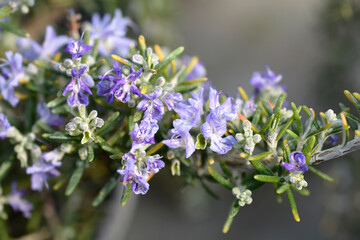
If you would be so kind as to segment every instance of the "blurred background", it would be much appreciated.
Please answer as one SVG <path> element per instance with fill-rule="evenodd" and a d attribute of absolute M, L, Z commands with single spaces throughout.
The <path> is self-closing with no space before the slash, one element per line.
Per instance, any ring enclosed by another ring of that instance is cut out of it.
<path fill-rule="evenodd" d="M 83 20 L 89 20 L 94 12 L 104 13 L 108 12 L 112 14 L 115 8 L 121 8 L 124 14 L 133 19 L 139 27 L 138 32 L 132 33 L 135 38 L 141 32 L 150 43 L 158 43 L 174 48 L 179 45 L 185 46 L 185 55 L 198 56 L 207 69 L 207 75 L 215 88 L 223 90 L 227 94 L 235 96 L 237 86 L 241 86 L 250 94 L 252 90 L 249 81 L 254 71 L 263 71 L 266 63 L 278 74 L 283 74 L 283 83 L 288 86 L 288 100 L 300 105 L 306 105 L 313 108 L 317 113 L 331 108 L 336 112 L 340 111 L 338 102 L 347 102 L 342 90 L 360 91 L 360 66 L 359 62 L 360 44 L 360 1 L 354 0 L 299 1 L 291 0 L 274 0 L 270 1 L 248 0 L 134 0 L 128 1 L 104 0 L 84 1 L 36 0 L 35 7 L 31 9 L 29 14 L 19 18 L 19 24 L 34 36 L 41 36 L 48 22 L 63 32 L 67 8 L 72 7 L 83 15 Z M 286 197 L 282 204 L 277 204 L 272 187 L 265 186 L 254 193 L 254 203 L 241 209 L 227 235 L 223 235 L 221 230 L 232 201 L 231 193 L 215 186 L 211 186 L 221 196 L 221 200 L 213 200 L 199 185 L 184 187 L 184 181 L 173 177 L 166 171 L 162 171 L 151 180 L 151 190 L 144 196 L 132 196 L 126 208 L 120 208 L 121 189 L 117 189 L 103 211 L 103 220 L 98 224 L 95 239 L 160 239 L 269 239 L 360 239 L 360 163 L 355 154 L 323 164 L 319 168 L 335 178 L 335 182 L 330 184 L 311 174 L 306 175 L 311 193 L 310 197 L 296 196 L 301 223 L 294 222 Z"/>

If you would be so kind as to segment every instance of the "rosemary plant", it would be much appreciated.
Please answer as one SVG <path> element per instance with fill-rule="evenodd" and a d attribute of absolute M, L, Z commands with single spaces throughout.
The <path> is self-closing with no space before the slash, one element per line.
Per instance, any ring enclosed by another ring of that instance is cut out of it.
<path fill-rule="evenodd" d="M 44 41 L 42 45 L 27 37 L 27 33 L 8 23 L 1 22 L 2 31 L 11 31 L 17 35 L 17 52 L 7 51 L 1 65 L 0 86 L 0 131 L 1 145 L 0 182 L 5 191 L 0 191 L 0 216 L 5 219 L 13 212 L 3 206 L 10 205 L 14 211 L 20 211 L 25 218 L 30 218 L 34 211 L 41 211 L 41 203 L 45 201 L 42 192 L 58 191 L 68 196 L 76 193 L 78 185 L 95 184 L 95 192 L 91 202 L 94 208 L 100 205 L 119 183 L 125 186 L 121 202 L 124 207 L 131 194 L 146 194 L 150 188 L 151 178 L 167 165 L 172 174 L 184 178 L 187 183 L 200 182 L 211 196 L 218 197 L 208 186 L 206 182 L 215 182 L 228 189 L 234 199 L 223 228 L 224 233 L 228 232 L 232 223 L 240 208 L 253 202 L 252 193 L 266 183 L 273 185 L 275 198 L 286 193 L 295 221 L 300 221 L 293 192 L 308 195 L 307 182 L 303 173 L 310 171 L 328 181 L 332 181 L 331 177 L 315 168 L 317 164 L 343 156 L 360 148 L 360 93 L 345 91 L 346 96 L 355 108 L 356 114 L 343 104 L 339 113 L 330 110 L 316 114 L 313 109 L 287 102 L 285 89 L 281 84 L 282 76 L 274 73 L 267 65 L 265 71 L 254 73 L 250 81 L 255 90 L 249 96 L 240 86 L 238 98 L 230 97 L 206 84 L 206 70 L 197 57 L 182 56 L 184 48 L 180 47 L 171 51 L 158 45 L 150 46 L 142 35 L 137 41 L 126 37 L 127 26 L 134 26 L 130 19 L 123 17 L 120 10 L 116 10 L 113 17 L 94 14 L 91 22 L 82 24 L 82 28 L 72 32 L 72 36 L 58 36 L 51 26 L 47 26 Z M 99 185 L 89 172 L 104 168 L 109 173 L 106 182 Z M 0 8 L 0 19 L 9 16 L 17 6 L 10 4 Z M 25 191 L 18 190 L 18 186 L 31 192 L 32 200 L 26 200 Z"/>

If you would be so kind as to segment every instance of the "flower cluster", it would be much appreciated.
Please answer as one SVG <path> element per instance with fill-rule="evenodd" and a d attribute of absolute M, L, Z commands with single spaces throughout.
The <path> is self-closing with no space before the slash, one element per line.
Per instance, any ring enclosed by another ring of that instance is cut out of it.
<path fill-rule="evenodd" d="M 242 207 L 246 205 L 246 204 L 250 205 L 252 203 L 253 199 L 251 198 L 252 192 L 250 190 L 246 189 L 241 190 L 239 187 L 234 187 L 232 190 L 233 195 L 238 199 L 239 199 L 238 204 Z"/>
<path fill-rule="evenodd" d="M 251 128 L 251 123 L 247 120 L 243 122 L 243 127 L 244 133 L 237 133 L 235 137 L 238 142 L 244 145 L 244 150 L 251 155 L 255 148 L 255 145 L 261 141 L 261 136 L 258 134 L 253 135 L 253 131 Z"/>
<path fill-rule="evenodd" d="M 70 121 L 65 127 L 66 131 L 72 136 L 77 136 L 82 134 L 83 138 L 82 136 L 81 144 L 84 144 L 88 142 L 94 141 L 94 132 L 97 128 L 101 128 L 104 124 L 104 120 L 100 119 L 102 118 L 97 117 L 98 114 L 96 110 L 91 111 L 89 115 L 87 115 L 85 106 L 81 104 L 78 108 L 79 112 L 79 116 L 77 116 Z"/>

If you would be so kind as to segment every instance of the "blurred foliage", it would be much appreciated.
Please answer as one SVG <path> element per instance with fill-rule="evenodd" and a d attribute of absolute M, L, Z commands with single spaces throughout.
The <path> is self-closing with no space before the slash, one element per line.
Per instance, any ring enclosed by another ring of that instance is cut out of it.
<path fill-rule="evenodd" d="M 319 29 L 323 51 L 323 65 L 320 67 L 318 80 L 314 89 L 314 95 L 318 97 L 318 101 L 325 107 L 335 106 L 339 102 L 344 102 L 345 98 L 339 93 L 344 87 L 354 90 L 358 87 L 360 63 L 360 33 L 359 29 L 360 23 L 360 1 L 356 0 L 328 0 L 320 16 Z M 327 184 L 328 190 L 323 192 L 321 199 L 324 204 L 324 214 L 321 222 L 319 226 L 319 230 L 323 237 L 327 239 L 357 239 L 360 234 L 360 192 L 359 188 L 360 174 L 360 166 L 356 153 L 346 156 L 342 162 L 335 162 L 329 166 L 331 170 L 331 174 L 336 180 L 334 184 Z"/>

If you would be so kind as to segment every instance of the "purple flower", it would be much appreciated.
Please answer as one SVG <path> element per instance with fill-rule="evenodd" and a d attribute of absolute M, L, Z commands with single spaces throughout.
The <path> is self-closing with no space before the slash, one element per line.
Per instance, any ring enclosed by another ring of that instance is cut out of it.
<path fill-rule="evenodd" d="M 201 78 L 206 76 L 206 70 L 204 64 L 201 62 L 197 62 L 199 63 L 196 63 L 191 72 L 186 76 L 186 80 L 191 80 Z M 184 56 L 183 63 L 186 65 L 188 65 L 190 62 L 192 58 L 188 56 L 186 56 L 185 58 Z"/>
<path fill-rule="evenodd" d="M 11 194 L 7 196 L 7 198 L 10 204 L 14 211 L 20 211 L 22 212 L 24 217 L 28 219 L 31 215 L 31 213 L 30 213 L 33 208 L 33 205 L 29 202 L 21 198 L 25 195 L 26 192 L 23 190 L 17 190 L 17 184 L 16 182 L 12 182 L 11 188 L 12 188 Z"/>
<path fill-rule="evenodd" d="M 59 126 L 63 124 L 64 124 L 64 118 L 59 115 L 51 113 L 50 109 L 47 108 L 45 103 L 38 103 L 37 106 L 37 113 L 40 118 L 40 122 L 41 121 L 49 125 L 50 126 Z"/>
<path fill-rule="evenodd" d="M 61 47 L 67 43 L 69 38 L 68 37 L 63 35 L 59 36 L 56 36 L 56 33 L 53 27 L 49 25 L 46 29 L 45 36 L 42 46 L 35 41 L 31 39 L 25 38 L 19 38 L 18 43 L 19 49 L 20 49 L 24 52 L 24 56 L 29 59 L 32 60 L 36 59 L 40 59 L 42 60 L 51 58 L 52 56 L 56 54 L 60 47 Z"/>
<path fill-rule="evenodd" d="M 276 86 L 277 83 L 281 81 L 282 77 L 282 75 L 276 75 L 266 64 L 266 69 L 265 71 L 261 73 L 257 72 L 253 73 L 253 75 L 250 81 L 250 82 L 254 87 L 259 89 L 264 88 L 272 87 Z"/>
<path fill-rule="evenodd" d="M 218 92 L 214 89 L 210 87 L 209 96 L 209 106 L 212 111 L 219 119 L 223 119 L 223 118 L 229 121 L 234 120 L 237 116 L 236 111 L 234 111 L 234 107 L 232 103 L 232 98 L 227 98 L 224 103 L 220 106 L 219 100 L 219 96 L 221 93 L 221 91 Z"/>
<path fill-rule="evenodd" d="M 332 145 L 336 145 L 338 143 L 339 139 L 338 135 L 335 134 L 331 135 L 328 139 L 329 143 Z"/>
<path fill-rule="evenodd" d="M 136 155 L 132 153 L 128 153 L 123 155 L 123 160 L 125 161 L 125 165 L 123 169 L 122 170 L 118 170 L 118 173 L 122 175 L 120 181 L 126 184 L 131 181 L 131 187 L 132 191 L 136 194 L 146 194 L 149 188 L 149 184 L 146 180 L 148 176 L 146 174 L 142 174 L 143 172 L 135 165 L 136 161 Z"/>
<path fill-rule="evenodd" d="M 140 90 L 138 88 L 135 83 L 137 78 L 141 75 L 142 71 L 141 67 L 137 72 L 131 65 L 130 73 L 127 77 L 123 78 L 122 75 L 121 67 L 117 61 L 113 61 L 113 69 L 112 69 L 115 73 L 115 75 L 111 75 L 99 76 L 102 80 L 97 84 L 97 94 L 101 96 L 106 96 L 109 103 L 113 102 L 114 95 L 119 101 L 124 102 L 129 102 L 131 93 L 141 96 Z"/>
<path fill-rule="evenodd" d="M 186 158 L 188 158 L 192 155 L 195 150 L 195 144 L 193 139 L 190 133 L 189 132 L 190 129 L 183 129 L 179 130 L 175 128 L 171 130 L 172 134 L 172 138 L 167 140 L 161 141 L 170 148 L 184 148 L 186 152 Z"/>
<path fill-rule="evenodd" d="M 164 94 L 164 100 L 168 108 L 168 110 L 172 110 L 175 109 L 178 103 L 183 100 L 181 93 L 170 93 L 168 92 Z"/>
<path fill-rule="evenodd" d="M 154 136 L 157 131 L 158 131 L 159 127 L 155 122 L 150 121 L 146 119 L 145 119 L 141 121 L 140 125 L 137 123 L 135 123 L 133 130 L 130 134 L 131 137 L 133 141 L 131 150 L 132 152 L 140 147 L 145 144 L 153 144 L 155 143 Z"/>
<path fill-rule="evenodd" d="M 306 164 L 306 159 L 303 153 L 299 151 L 294 151 L 296 152 L 292 152 L 289 156 L 289 162 L 291 163 L 282 162 L 282 166 L 288 171 L 292 171 L 290 172 L 297 171 L 301 171 L 303 172 L 308 170 L 308 166 Z"/>
<path fill-rule="evenodd" d="M 144 99 L 137 105 L 137 109 L 140 110 L 145 111 L 144 115 L 144 119 L 156 120 L 157 121 L 161 120 L 163 115 L 165 111 L 164 109 L 164 105 L 161 100 L 157 99 L 158 98 L 162 95 L 162 89 L 158 88 L 153 93 L 149 94 L 150 95 L 144 94 L 142 95 Z"/>
<path fill-rule="evenodd" d="M 127 27 L 130 26 L 134 27 L 134 25 L 129 18 L 124 18 L 120 10 L 116 8 L 113 20 L 110 14 L 105 14 L 102 19 L 98 13 L 93 14 L 92 19 L 90 26 L 90 41 L 92 45 L 96 39 L 99 39 L 99 53 L 103 55 L 108 55 L 112 53 L 114 54 L 118 54 L 124 57 L 128 54 L 130 46 L 136 44 L 136 41 L 125 37 L 127 31 Z"/>
<path fill-rule="evenodd" d="M 203 103 L 204 105 L 203 96 L 203 87 L 198 94 L 192 92 L 192 98 L 190 98 L 186 101 L 179 102 L 174 110 L 178 113 L 180 119 L 175 119 L 173 122 L 174 129 L 171 130 L 172 134 L 171 139 L 165 140 L 162 142 L 166 145 L 171 148 L 184 148 L 186 152 L 186 158 L 189 158 L 195 150 L 195 144 L 193 138 L 189 132 L 192 128 L 197 126 L 200 121 L 201 117 L 203 113 Z"/>
<path fill-rule="evenodd" d="M 224 119 L 219 119 L 217 115 L 213 112 L 212 112 L 207 116 L 206 121 L 202 126 L 201 128 L 203 135 L 205 139 L 209 139 L 211 140 L 211 144 L 210 149 L 215 152 L 219 154 L 224 154 L 231 150 L 233 145 L 236 143 L 236 139 L 232 136 L 228 136 L 224 138 L 221 137 L 226 133 L 226 120 Z"/>
<path fill-rule="evenodd" d="M 154 156 L 149 156 L 147 159 L 147 170 L 148 170 L 154 173 L 158 173 L 161 168 L 165 167 L 165 163 L 161 160 L 159 159 L 162 158 L 158 155 Z"/>
<path fill-rule="evenodd" d="M 60 162 L 63 157 L 65 153 L 62 151 L 57 150 L 59 149 L 54 149 L 54 150 L 47 152 L 46 152 L 42 154 L 42 158 L 44 161 L 45 162 L 50 163 L 57 167 L 57 166 L 61 166 L 61 162 Z"/>
<path fill-rule="evenodd" d="M 251 99 L 249 100 L 244 103 L 242 111 L 245 117 L 249 117 L 253 115 L 257 107 L 257 105 L 255 103 L 253 99 Z"/>
<path fill-rule="evenodd" d="M 0 139 L 5 139 L 7 134 L 7 132 L 9 129 L 11 127 L 9 122 L 6 116 L 2 113 L 0 113 Z"/>
<path fill-rule="evenodd" d="M 203 108 L 204 104 L 204 100 L 203 96 L 204 88 L 201 88 L 198 95 L 196 92 L 191 92 L 191 96 L 193 97 L 188 99 L 188 103 L 197 110 L 198 114 L 201 115 L 204 113 Z"/>
<path fill-rule="evenodd" d="M 87 67 L 85 66 L 81 67 L 77 71 L 75 66 L 74 66 L 71 71 L 72 75 L 72 80 L 66 87 L 63 92 L 63 96 L 64 96 L 70 91 L 72 91 L 71 95 L 67 98 L 67 103 L 71 106 L 77 105 L 81 105 L 82 104 L 86 106 L 89 102 L 88 97 L 87 95 L 83 93 L 83 91 L 91 95 L 93 94 L 89 88 L 94 86 L 94 82 L 91 76 L 86 73 Z"/>
<path fill-rule="evenodd" d="M 19 85 L 19 80 L 23 78 L 24 78 L 23 68 L 22 66 L 23 58 L 21 54 L 17 53 L 14 54 L 11 50 L 6 52 L 6 58 L 8 59 L 0 59 L 5 63 L 0 65 L 1 66 L 2 74 L 3 76 L 0 75 L 0 88 L 1 94 L 5 100 L 7 100 L 13 107 L 16 106 L 19 101 L 19 99 L 15 96 L 14 92 L 14 88 Z"/>
<path fill-rule="evenodd" d="M 56 162 L 58 163 L 54 164 L 51 162 L 47 162 L 42 157 L 39 161 L 35 162 L 32 166 L 27 168 L 26 173 L 32 175 L 31 178 L 31 188 L 34 190 L 41 191 L 43 187 L 44 183 L 47 189 L 49 188 L 48 186 L 47 179 L 50 178 L 61 175 L 60 174 L 60 172 L 55 168 L 60 166 L 62 162 Z"/>
<path fill-rule="evenodd" d="M 70 38 L 70 40 L 66 46 L 64 50 L 66 52 L 72 55 L 72 59 L 80 58 L 81 57 L 88 51 L 93 47 L 85 44 L 82 40 L 83 38 L 83 34 L 81 38 L 82 39 L 76 40 Z"/>
<path fill-rule="evenodd" d="M 198 94 L 194 93 L 190 93 L 192 94 L 192 98 L 190 98 L 186 101 L 180 102 L 176 105 L 175 112 L 179 114 L 180 119 L 175 120 L 174 122 L 174 126 L 176 125 L 180 126 L 181 125 L 187 125 L 182 127 L 183 128 L 189 128 L 189 131 L 192 127 L 196 127 L 200 120 L 202 114 L 204 113 L 203 108 L 204 103 L 203 98 L 203 87 Z"/>

